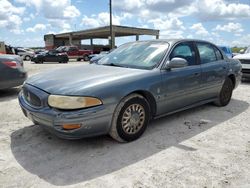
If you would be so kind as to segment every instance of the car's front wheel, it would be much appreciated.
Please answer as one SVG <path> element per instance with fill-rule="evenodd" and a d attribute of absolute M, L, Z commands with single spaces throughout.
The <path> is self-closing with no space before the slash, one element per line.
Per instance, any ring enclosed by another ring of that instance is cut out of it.
<path fill-rule="evenodd" d="M 29 61 L 31 60 L 31 57 L 28 55 L 26 55 L 24 59 L 24 60 Z"/>
<path fill-rule="evenodd" d="M 233 88 L 233 83 L 231 79 L 230 78 L 226 78 L 226 79 L 223 85 L 218 98 L 216 102 L 215 100 L 215 104 L 218 106 L 226 106 L 230 101 L 232 96 Z"/>
<path fill-rule="evenodd" d="M 118 105 L 113 116 L 113 118 L 111 128 L 109 133 L 111 137 L 120 142 L 128 142 L 133 141 L 137 139 L 143 134 L 146 129 L 150 119 L 150 108 L 148 103 L 146 99 L 142 96 L 138 94 L 131 94 L 123 99 Z"/>

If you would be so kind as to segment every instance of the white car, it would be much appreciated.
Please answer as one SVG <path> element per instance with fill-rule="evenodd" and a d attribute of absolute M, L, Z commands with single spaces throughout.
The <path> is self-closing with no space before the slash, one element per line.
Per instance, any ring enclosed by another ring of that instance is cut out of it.
<path fill-rule="evenodd" d="M 242 74 L 243 72 L 242 78 L 246 78 L 250 79 L 250 47 L 248 47 L 245 52 L 244 54 L 240 54 L 233 57 L 234 59 L 238 59 L 241 62 L 242 66 Z"/>
<path fill-rule="evenodd" d="M 30 61 L 32 57 L 36 56 L 35 55 L 35 52 L 30 50 L 19 48 L 16 49 L 17 53 L 16 51 L 17 55 L 18 55 L 24 58 L 22 59 L 25 60 Z"/>

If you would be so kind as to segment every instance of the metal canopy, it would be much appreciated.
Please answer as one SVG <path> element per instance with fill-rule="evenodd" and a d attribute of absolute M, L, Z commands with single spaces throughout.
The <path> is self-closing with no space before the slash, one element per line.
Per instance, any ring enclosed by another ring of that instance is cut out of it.
<path fill-rule="evenodd" d="M 104 39 L 102 38 L 108 39 L 108 38 L 110 35 L 110 27 L 108 26 L 104 26 L 106 27 L 101 27 L 92 29 L 84 30 L 73 32 L 64 33 L 55 35 L 55 38 L 62 39 L 67 39 L 70 37 L 72 37 L 72 39 L 84 40 L 85 39 L 95 39 L 99 38 Z M 159 30 L 149 29 L 139 28 L 123 26 L 119 26 L 113 25 L 112 28 L 113 28 L 113 32 L 115 37 L 133 36 L 146 35 L 153 35 L 157 37 L 159 36 Z"/>

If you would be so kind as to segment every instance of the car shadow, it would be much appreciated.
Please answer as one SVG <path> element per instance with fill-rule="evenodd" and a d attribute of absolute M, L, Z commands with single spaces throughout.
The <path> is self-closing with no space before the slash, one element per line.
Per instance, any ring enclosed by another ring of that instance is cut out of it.
<path fill-rule="evenodd" d="M 8 100 L 11 100 L 17 98 L 19 91 L 20 93 L 21 87 L 16 87 L 14 88 L 7 89 L 3 90 L 0 90 L 0 102 Z"/>
<path fill-rule="evenodd" d="M 209 104 L 171 115 L 151 122 L 147 130 L 141 138 L 133 142 L 124 144 L 118 143 L 109 137 L 105 136 L 93 138 L 71 141 L 60 139 L 44 131 L 38 125 L 33 125 L 17 130 L 11 134 L 11 149 L 15 158 L 22 167 L 31 173 L 54 185 L 60 186 L 76 184 L 82 182 L 111 173 L 140 161 L 170 147 L 177 147 L 189 152 L 196 151 L 197 149 L 183 145 L 182 142 L 211 128 L 223 122 L 228 121 L 246 110 L 249 106 L 248 102 L 232 99 L 229 105 L 225 107 L 219 108 Z"/>

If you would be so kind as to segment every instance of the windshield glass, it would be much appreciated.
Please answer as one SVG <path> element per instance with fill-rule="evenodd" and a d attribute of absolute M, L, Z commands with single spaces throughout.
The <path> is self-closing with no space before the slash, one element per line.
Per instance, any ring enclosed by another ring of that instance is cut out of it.
<path fill-rule="evenodd" d="M 64 50 L 66 48 L 63 46 L 61 46 L 57 48 L 56 51 L 60 51 L 59 52 Z"/>
<path fill-rule="evenodd" d="M 147 69 L 151 69 L 157 65 L 162 59 L 165 53 L 169 46 L 167 42 L 155 41 L 144 41 L 142 42 L 128 43 L 121 46 L 107 55 L 99 61 L 99 64 L 126 67 L 132 68 Z"/>
<path fill-rule="evenodd" d="M 248 47 L 245 52 L 246 53 L 250 53 L 250 47 Z"/>

